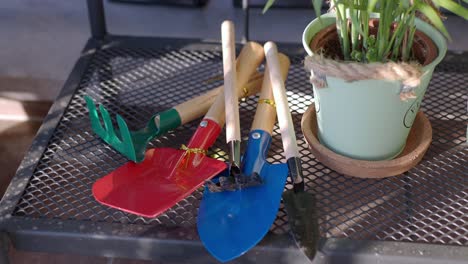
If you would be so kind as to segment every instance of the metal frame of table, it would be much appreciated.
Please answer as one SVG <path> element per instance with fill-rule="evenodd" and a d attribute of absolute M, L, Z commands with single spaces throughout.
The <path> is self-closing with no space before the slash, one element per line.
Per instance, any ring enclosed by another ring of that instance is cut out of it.
<path fill-rule="evenodd" d="M 126 223 L 65 219 L 45 217 L 31 217 L 18 215 L 15 211 L 23 196 L 28 185 L 54 133 L 62 119 L 87 69 L 98 52 L 109 47 L 139 49 L 149 48 L 154 49 L 166 49 L 192 51 L 219 51 L 219 43 L 207 43 L 200 40 L 112 36 L 107 34 L 102 1 L 88 0 L 89 13 L 92 35 L 75 65 L 60 94 L 54 103 L 37 134 L 28 153 L 25 157 L 0 204 L 0 224 L 2 235 L 3 262 L 7 262 L 6 252 L 9 238 L 16 249 L 31 251 L 63 253 L 156 260 L 171 262 L 209 263 L 216 262 L 203 247 L 193 227 L 176 226 L 168 227 L 163 225 Z M 323 237 L 320 241 L 319 251 L 314 263 L 465 263 L 468 258 L 468 248 L 463 236 L 468 236 L 465 232 L 460 240 L 462 245 L 451 245 L 397 241 L 357 240 L 346 238 Z M 288 233 L 274 234 L 269 233 L 260 244 L 241 257 L 232 263 L 268 262 L 281 263 L 306 263 L 307 259 L 295 245 Z M 303 54 L 302 48 L 297 45 L 280 45 L 280 50 L 292 56 Z M 468 171 L 460 171 L 467 177 Z M 466 186 L 462 193 L 466 195 Z M 451 58 L 457 56 L 450 53 Z"/>

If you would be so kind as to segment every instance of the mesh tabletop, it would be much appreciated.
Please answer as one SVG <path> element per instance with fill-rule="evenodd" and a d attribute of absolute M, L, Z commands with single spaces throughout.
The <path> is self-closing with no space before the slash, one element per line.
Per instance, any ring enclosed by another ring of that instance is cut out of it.
<path fill-rule="evenodd" d="M 90 188 L 94 182 L 126 162 L 125 158 L 102 141 L 92 132 L 83 96 L 88 94 L 99 104 L 103 104 L 112 115 L 121 114 L 133 130 L 143 127 L 152 115 L 218 86 L 222 84 L 222 60 L 220 51 L 110 47 L 95 52 L 76 90 L 12 214 L 19 217 L 117 223 L 174 227 L 195 227 L 198 207 L 202 196 L 201 188 L 163 214 L 155 218 L 143 218 L 104 206 L 95 201 Z M 468 62 L 450 55 L 436 68 L 421 108 L 429 118 L 433 129 L 433 141 L 422 162 L 414 168 L 401 175 L 384 179 L 360 179 L 342 175 L 326 167 L 312 156 L 301 132 L 300 123 L 303 114 L 311 103 L 313 96 L 311 87 L 308 83 L 308 75 L 302 67 L 303 55 L 291 56 L 292 64 L 286 86 L 301 155 L 307 189 L 316 195 L 321 236 L 328 238 L 347 238 L 358 240 L 402 241 L 452 245 L 468 245 L 468 202 L 466 181 L 468 174 L 468 151 L 466 143 L 467 116 L 466 112 L 468 73 Z M 150 142 L 151 148 L 165 146 L 177 148 L 188 141 L 198 125 L 198 121 L 194 121 Z M 243 141 L 247 138 L 255 110 L 257 97 L 253 96 L 241 102 L 240 111 Z M 268 160 L 274 163 L 285 162 L 279 130 L 276 125 Z M 288 233 L 288 217 L 282 204 L 270 232 L 277 234 Z M 227 160 L 224 131 L 208 154 Z M 286 188 L 292 187 L 289 181 Z"/>

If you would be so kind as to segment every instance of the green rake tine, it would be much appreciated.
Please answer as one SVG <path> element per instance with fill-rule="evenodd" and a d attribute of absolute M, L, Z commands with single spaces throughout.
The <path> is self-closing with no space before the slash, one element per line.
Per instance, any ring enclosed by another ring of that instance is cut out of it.
<path fill-rule="evenodd" d="M 92 128 L 96 134 L 97 134 L 101 137 L 103 137 L 107 136 L 107 134 L 106 130 L 102 127 L 96 107 L 96 106 L 93 101 L 89 96 L 84 96 L 88 109 Z"/>
<path fill-rule="evenodd" d="M 105 107 L 101 104 L 99 107 L 104 123 L 105 129 L 107 133 L 106 137 L 102 137 L 109 140 L 111 140 L 116 137 L 113 126 L 111 117 L 110 117 L 109 113 Z"/>
<path fill-rule="evenodd" d="M 108 111 L 103 105 L 99 105 L 99 109 L 98 111 L 95 102 L 88 96 L 84 96 L 89 112 L 91 124 L 93 131 L 99 136 L 107 143 L 124 155 L 128 158 L 135 161 L 141 161 L 144 159 L 144 155 L 137 158 L 137 156 L 131 132 L 128 127 L 122 116 L 117 114 L 116 118 L 119 129 L 119 131 L 115 131 L 114 126 L 112 120 Z M 102 118 L 104 125 L 104 128 L 101 123 Z"/>
<path fill-rule="evenodd" d="M 131 160 L 137 160 L 134 148 L 132 137 L 127 125 L 123 118 L 119 115 L 117 114 L 116 118 L 119 127 L 122 144 L 122 148 L 123 147 L 125 151 L 123 151 L 133 159 Z"/>

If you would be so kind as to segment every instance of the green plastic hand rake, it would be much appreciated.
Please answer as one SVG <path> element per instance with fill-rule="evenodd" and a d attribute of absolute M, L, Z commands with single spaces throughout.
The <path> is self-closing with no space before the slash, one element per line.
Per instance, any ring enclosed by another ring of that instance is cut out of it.
<path fill-rule="evenodd" d="M 201 95 L 178 105 L 168 110 L 159 113 L 152 116 L 145 127 L 137 131 L 130 131 L 124 119 L 118 113 L 116 116 L 118 131 L 115 130 L 110 114 L 104 106 L 100 104 L 98 112 L 96 105 L 88 95 L 84 97 L 88 107 L 92 130 L 107 143 L 126 157 L 135 162 L 139 162 L 143 161 L 148 142 L 154 138 L 164 134 L 169 131 L 198 118 L 204 115 L 213 102 L 217 95 L 224 88 L 221 86 Z M 257 93 L 261 85 L 263 74 L 257 73 L 251 77 L 244 90 L 244 98 Z M 101 124 L 99 112 L 100 111 L 104 126 Z"/>

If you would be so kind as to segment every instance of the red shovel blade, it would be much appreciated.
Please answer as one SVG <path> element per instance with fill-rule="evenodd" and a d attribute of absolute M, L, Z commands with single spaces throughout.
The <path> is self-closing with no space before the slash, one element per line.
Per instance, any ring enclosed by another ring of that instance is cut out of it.
<path fill-rule="evenodd" d="M 200 187 L 209 179 L 226 169 L 226 163 L 202 155 L 198 155 L 197 162 L 188 162 L 187 166 L 183 160 L 178 168 L 174 170 L 174 168 L 185 153 L 185 151 L 168 148 L 149 149 L 145 155 L 145 160 L 141 163 L 136 163 L 130 162 L 122 166 L 116 170 L 95 182 L 93 186 L 93 196 L 100 202 L 111 207 L 146 217 L 154 217 L 168 209 Z"/>
<path fill-rule="evenodd" d="M 114 171 L 95 182 L 92 189 L 93 194 L 96 200 L 105 205 L 135 214 L 147 217 L 155 217 L 170 208 L 190 194 L 207 181 L 221 172 L 226 169 L 226 164 L 222 161 L 207 157 L 203 154 L 197 153 L 188 153 L 187 151 L 168 148 L 159 148 L 155 149 L 150 149 L 146 152 L 144 161 L 140 163 L 128 162 Z M 205 133 L 204 142 L 211 145 L 214 140 L 206 140 L 206 133 L 204 128 L 196 131 Z M 196 132 L 190 143 L 198 142 Z M 213 134 L 210 138 L 216 138 Z"/>

